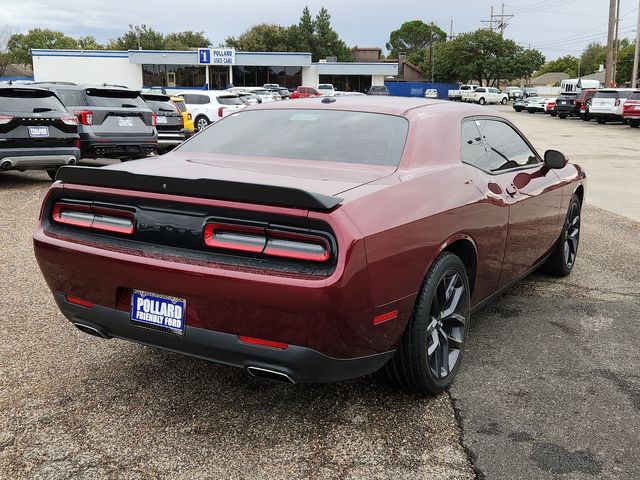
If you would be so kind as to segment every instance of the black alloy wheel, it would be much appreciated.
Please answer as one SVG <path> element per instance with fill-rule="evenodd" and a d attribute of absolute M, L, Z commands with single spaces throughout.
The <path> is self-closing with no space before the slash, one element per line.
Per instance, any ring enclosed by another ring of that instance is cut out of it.
<path fill-rule="evenodd" d="M 556 243 L 549 257 L 545 263 L 541 268 L 543 272 L 555 276 L 566 276 L 570 274 L 575 264 L 579 245 L 581 220 L 581 203 L 578 196 L 574 194 L 571 199 L 561 234 Z"/>

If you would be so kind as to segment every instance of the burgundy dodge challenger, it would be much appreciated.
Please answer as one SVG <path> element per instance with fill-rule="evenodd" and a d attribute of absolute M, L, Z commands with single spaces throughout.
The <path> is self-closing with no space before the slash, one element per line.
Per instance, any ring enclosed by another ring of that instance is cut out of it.
<path fill-rule="evenodd" d="M 538 267 L 555 276 L 569 275 L 576 261 L 585 184 L 585 172 L 552 149 L 541 156 L 515 127 L 491 109 L 456 103 L 392 97 L 341 97 L 261 104 L 220 120 L 167 155 L 99 168 L 63 167 L 45 199 L 34 237 L 34 254 L 61 311 L 79 330 L 105 338 L 120 338 L 247 369 L 254 376 L 285 382 L 327 382 L 356 377 L 383 369 L 400 388 L 421 393 L 436 393 L 449 386 L 460 367 L 472 311 Z"/>

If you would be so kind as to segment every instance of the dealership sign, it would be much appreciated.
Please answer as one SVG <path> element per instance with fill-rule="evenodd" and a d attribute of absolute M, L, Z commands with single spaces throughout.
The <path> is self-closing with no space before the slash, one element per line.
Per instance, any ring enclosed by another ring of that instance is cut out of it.
<path fill-rule="evenodd" d="M 202 65 L 235 65 L 235 49 L 231 48 L 202 48 L 198 50 L 198 63 Z"/>

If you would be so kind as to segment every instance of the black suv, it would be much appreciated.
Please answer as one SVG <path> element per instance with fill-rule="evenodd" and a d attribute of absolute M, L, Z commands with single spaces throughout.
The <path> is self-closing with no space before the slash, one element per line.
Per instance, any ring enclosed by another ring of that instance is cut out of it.
<path fill-rule="evenodd" d="M 16 170 L 45 169 L 53 180 L 57 170 L 61 165 L 73 165 L 79 160 L 80 154 L 77 118 L 69 113 L 54 93 L 48 90 L 26 86 L 0 87 L 0 170 Z"/>
<path fill-rule="evenodd" d="M 83 86 L 70 83 L 53 83 L 36 84 L 39 86 L 55 92 L 65 106 L 78 117 L 82 156 L 84 158 L 97 158 L 101 157 L 127 159 L 141 158 L 155 151 L 157 147 L 157 136 L 153 113 L 142 98 L 140 92 L 123 87 L 106 85 L 97 87 Z"/>
<path fill-rule="evenodd" d="M 158 152 L 162 153 L 170 150 L 184 141 L 186 137 L 186 131 L 184 127 L 184 120 L 181 112 L 171 100 L 171 96 L 154 93 L 143 93 L 142 97 L 148 106 L 156 114 L 156 126 L 158 138 Z"/>
<path fill-rule="evenodd" d="M 557 101 L 555 109 L 559 118 L 563 119 L 570 116 L 581 117 L 581 110 L 584 110 L 583 105 L 593 97 L 597 91 L 596 89 L 582 89 L 576 93 L 572 92 L 566 92 L 561 94 Z"/>

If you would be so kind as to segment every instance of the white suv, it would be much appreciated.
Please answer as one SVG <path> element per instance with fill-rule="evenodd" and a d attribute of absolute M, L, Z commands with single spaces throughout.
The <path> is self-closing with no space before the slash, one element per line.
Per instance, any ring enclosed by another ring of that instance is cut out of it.
<path fill-rule="evenodd" d="M 198 132 L 206 128 L 209 124 L 214 123 L 220 119 L 245 107 L 244 103 L 236 94 L 225 91 L 191 91 L 178 93 L 177 95 L 183 98 L 189 112 L 193 116 L 195 127 Z"/>
<path fill-rule="evenodd" d="M 317 90 L 321 93 L 323 97 L 331 97 L 335 96 L 336 93 L 333 84 L 322 83 L 317 85 L 318 86 Z"/>
<path fill-rule="evenodd" d="M 622 121 L 622 113 L 626 99 L 633 93 L 634 89 L 624 88 L 620 88 L 614 89 L 611 88 L 607 89 L 598 90 L 591 100 L 591 105 L 589 110 L 590 115 L 595 118 L 598 123 L 603 124 L 609 121 Z"/>
<path fill-rule="evenodd" d="M 500 103 L 504 105 L 508 102 L 508 93 L 502 93 L 499 89 L 492 87 L 479 87 L 472 91 L 466 91 L 463 93 L 462 100 L 468 102 L 477 103 L 481 105 L 493 103 Z"/>

